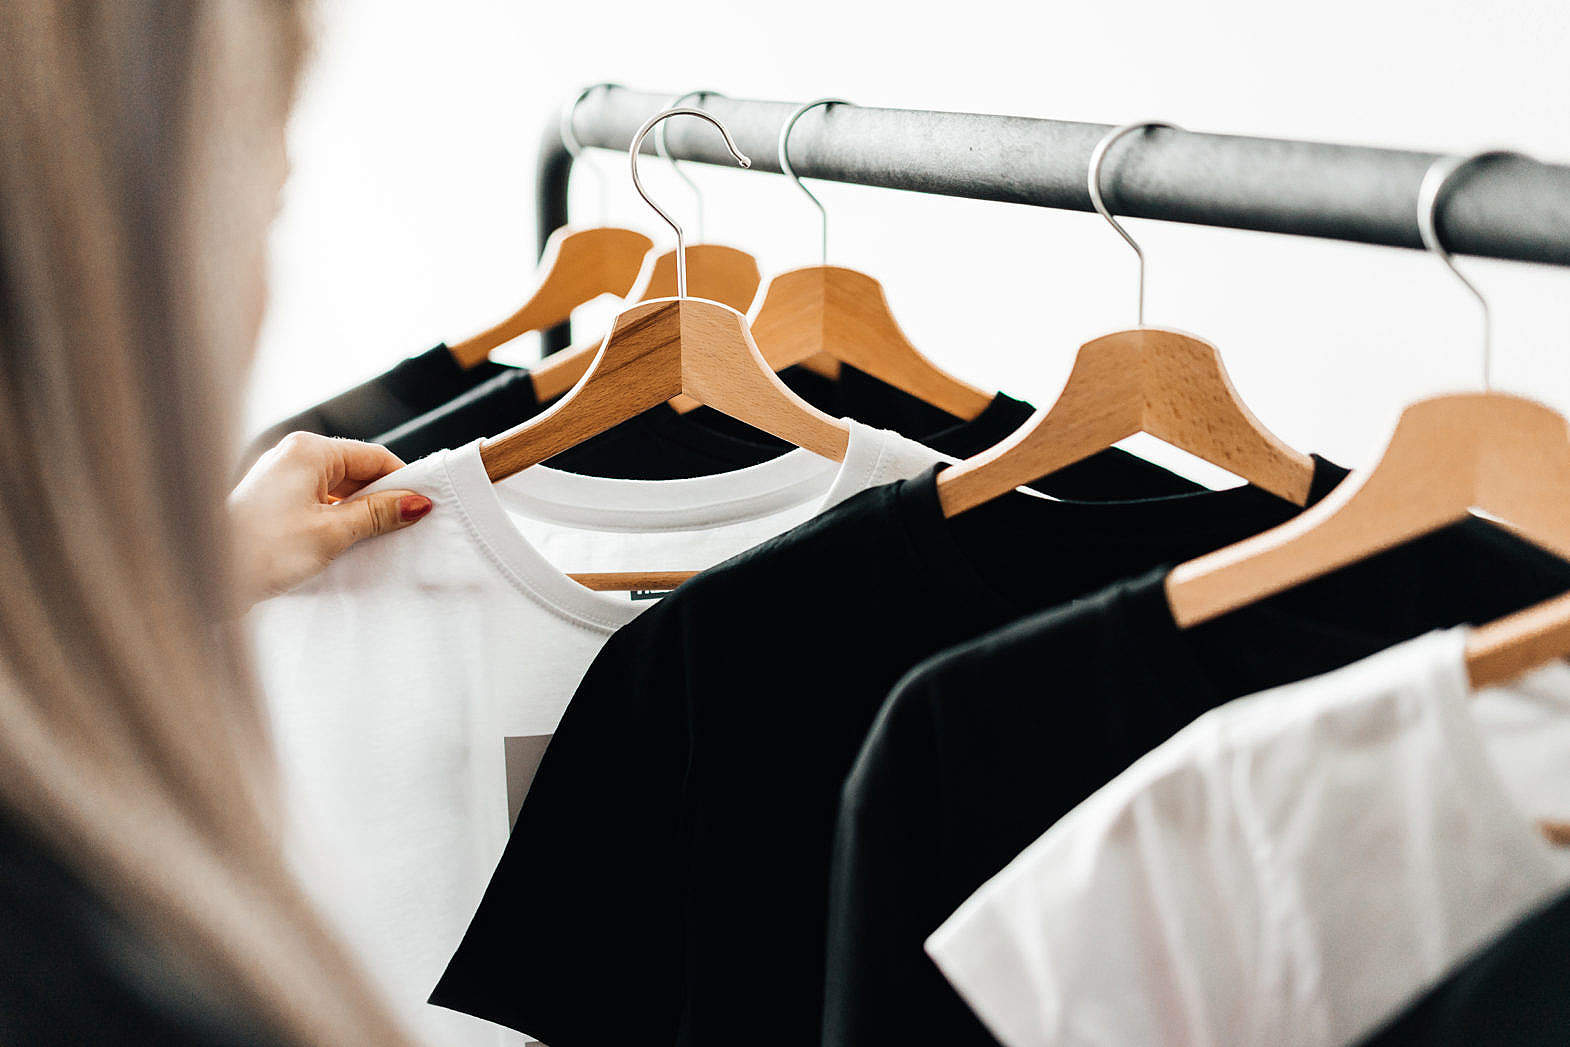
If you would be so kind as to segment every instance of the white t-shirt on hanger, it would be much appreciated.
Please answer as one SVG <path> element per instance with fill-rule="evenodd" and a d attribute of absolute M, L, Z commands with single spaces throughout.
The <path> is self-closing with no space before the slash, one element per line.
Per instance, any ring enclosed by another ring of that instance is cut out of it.
<path fill-rule="evenodd" d="M 1355 1041 L 1473 950 L 1570 882 L 1570 858 L 1543 839 L 1535 820 L 1570 815 L 1570 670 L 1557 664 L 1511 688 L 1471 695 L 1464 662 L 1465 630 L 1431 633 L 1326 675 L 1234 701 L 1201 717 L 1060 820 L 929 936 L 926 950 L 991 1031 L 1008 1047 L 1150 1044 L 1231 1047 L 1334 1047 Z"/>
<path fill-rule="evenodd" d="M 565 572 L 704 569 L 776 535 L 864 489 L 918 474 L 943 456 L 896 434 L 851 421 L 846 459 L 840 464 L 800 449 L 752 467 L 712 476 L 670 481 L 615 480 L 577 475 L 537 466 L 495 485 L 487 478 L 477 443 L 422 459 L 373 486 L 425 493 L 436 506 L 418 525 L 354 547 L 300 589 L 262 604 L 252 614 L 262 685 L 270 706 L 286 793 L 305 843 L 299 858 L 307 880 L 421 1035 L 444 1045 L 525 1041 L 495 1025 L 424 1003 L 467 926 L 509 835 L 509 815 L 584 672 L 609 635 L 659 598 L 652 594 L 590 591 Z"/>

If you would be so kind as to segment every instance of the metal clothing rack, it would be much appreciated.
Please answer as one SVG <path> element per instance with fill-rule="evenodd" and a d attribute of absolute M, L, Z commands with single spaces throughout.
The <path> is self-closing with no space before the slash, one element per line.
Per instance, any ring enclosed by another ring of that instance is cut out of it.
<path fill-rule="evenodd" d="M 1103 191 L 1117 215 L 1423 249 L 1415 214 L 1418 188 L 1436 154 L 1312 142 L 1153 129 L 1118 142 L 1108 160 Z M 1085 179 L 1091 151 L 1110 125 L 1019 117 L 835 105 L 800 123 L 791 134 L 791 165 L 804 177 L 940 195 L 1084 211 L 1093 210 Z M 1443 242 L 1453 253 L 1570 267 L 1570 167 L 1507 154 L 1469 167 L 1446 193 L 1438 227 Z M 676 92 L 646 92 L 610 86 L 590 93 L 577 108 L 572 123 L 583 146 L 625 151 L 642 122 L 669 105 Z M 757 171 L 778 172 L 777 133 L 797 104 L 706 95 L 697 104 L 722 120 Z M 543 139 L 538 163 L 537 210 L 540 243 L 567 220 L 567 187 L 573 161 L 552 118 Z M 668 152 L 677 159 L 736 168 L 719 135 L 696 120 L 668 123 Z M 566 325 L 545 334 L 547 352 L 567 345 Z"/>

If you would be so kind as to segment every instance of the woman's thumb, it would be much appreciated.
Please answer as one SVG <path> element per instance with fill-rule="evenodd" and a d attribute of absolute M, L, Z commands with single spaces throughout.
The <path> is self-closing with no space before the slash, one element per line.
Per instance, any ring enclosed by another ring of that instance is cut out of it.
<path fill-rule="evenodd" d="M 383 491 L 350 500 L 332 508 L 333 515 L 341 514 L 345 548 L 366 538 L 385 534 L 407 527 L 427 515 L 434 505 L 428 497 L 410 491 Z"/>

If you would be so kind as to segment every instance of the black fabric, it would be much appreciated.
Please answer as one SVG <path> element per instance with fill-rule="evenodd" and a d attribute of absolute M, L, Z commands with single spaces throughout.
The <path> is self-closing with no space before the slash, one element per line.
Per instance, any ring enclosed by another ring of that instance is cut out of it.
<path fill-rule="evenodd" d="M 876 488 L 692 580 L 614 635 L 587 673 L 545 754 L 503 857 L 467 933 L 431 1001 L 529 1032 L 554 1047 L 643 1044 L 800 1046 L 819 1037 L 830 854 L 840 787 L 883 700 L 905 671 L 933 653 L 1158 564 L 1198 554 L 1291 518 L 1297 508 L 1255 488 L 1102 505 L 1009 495 L 948 521 L 938 504 L 934 469 L 920 478 Z M 1316 458 L 1313 498 L 1322 497 L 1345 472 Z"/>
<path fill-rule="evenodd" d="M 791 450 L 788 443 L 705 406 L 684 414 L 662 404 L 548 460 L 549 466 L 580 474 L 619 479 L 664 480 L 715 474 L 759 464 Z M 801 398 L 836 417 L 851 417 L 875 427 L 894 431 L 953 458 L 966 458 L 1000 442 L 1033 414 L 1031 405 L 1001 393 L 974 419 L 962 420 L 847 365 L 832 380 L 803 367 L 787 368 L 780 376 Z M 450 402 L 375 438 L 405 461 L 500 433 L 541 412 L 529 374 L 516 371 L 495 377 Z M 1121 449 L 1111 449 L 1058 472 L 1035 486 L 1058 497 L 1093 500 L 1108 491 L 1152 497 L 1196 492 L 1201 486 Z"/>
<path fill-rule="evenodd" d="M 359 440 L 373 440 L 384 433 L 453 400 L 457 396 L 500 375 L 516 372 L 520 369 L 486 360 L 468 370 L 461 368 L 445 343 L 402 361 L 388 371 L 274 425 L 254 439 L 244 454 L 242 469 L 246 469 L 284 437 L 295 430 Z"/>
<path fill-rule="evenodd" d="M 375 437 L 372 441 L 386 447 L 405 462 L 412 462 L 443 449 L 461 446 L 477 439 L 497 435 L 540 413 L 542 406 L 536 397 L 532 377 L 526 370 L 518 369 L 496 376 L 439 406 Z"/>
<path fill-rule="evenodd" d="M 1570 895 L 1566 893 L 1528 917 L 1458 967 L 1379 1030 L 1361 1042 L 1359 1047 L 1562 1047 L 1570 1036 Z"/>
<path fill-rule="evenodd" d="M 1165 569 L 996 631 L 925 662 L 905 678 L 883 706 L 844 786 L 837 825 L 829 907 L 823 1046 L 840 1047 L 938 1042 L 950 1047 L 992 1047 L 996 1042 L 924 954 L 923 941 L 976 890 L 1076 805 L 1201 714 L 1232 699 L 1330 671 L 1430 630 L 1495 618 L 1570 589 L 1570 565 L 1480 521 L 1468 521 L 1189 630 L 1175 626 L 1165 597 Z"/>
<path fill-rule="evenodd" d="M 84 1045 L 171 1047 L 261 1047 L 285 1042 L 263 1031 L 262 1025 L 203 986 L 194 970 L 173 963 L 112 909 L 69 868 L 52 857 L 0 809 L 0 1043 L 28 1047 L 80 1047 Z"/>

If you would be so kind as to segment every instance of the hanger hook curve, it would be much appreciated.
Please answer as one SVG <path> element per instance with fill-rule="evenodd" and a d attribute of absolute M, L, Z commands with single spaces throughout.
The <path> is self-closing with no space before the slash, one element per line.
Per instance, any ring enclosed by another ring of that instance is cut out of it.
<path fill-rule="evenodd" d="M 655 131 L 655 152 L 669 162 L 675 175 L 688 186 L 694 196 L 696 207 L 696 243 L 706 243 L 705 224 L 705 206 L 703 194 L 696 182 L 669 152 L 667 141 L 667 126 L 662 124 Z M 720 98 L 728 97 L 721 92 L 705 89 L 685 92 L 670 101 L 669 107 L 679 107 L 690 98 L 701 106 L 704 99 L 710 96 Z"/>
<path fill-rule="evenodd" d="M 1442 243 L 1437 228 L 1438 212 L 1446 186 L 1460 171 L 1476 162 L 1506 156 L 1519 157 L 1525 155 L 1509 150 L 1488 150 L 1465 156 L 1442 156 L 1435 159 L 1425 172 L 1418 194 L 1417 217 L 1420 235 L 1425 248 L 1439 259 L 1471 294 L 1480 306 L 1482 322 L 1482 387 L 1485 392 L 1490 391 L 1492 383 L 1492 329 L 1490 305 L 1481 291 L 1457 266 L 1449 251 Z"/>
<path fill-rule="evenodd" d="M 632 181 L 639 195 L 674 231 L 677 243 L 676 265 L 677 275 L 677 298 L 687 298 L 685 238 L 681 225 L 648 195 L 639 176 L 638 159 L 645 137 L 660 123 L 675 116 L 693 116 L 706 120 L 719 130 L 729 151 L 742 168 L 750 168 L 752 160 L 739 150 L 726 126 L 704 109 L 673 107 L 656 114 L 643 124 L 634 136 L 629 149 L 629 161 Z"/>
<path fill-rule="evenodd" d="M 1092 152 L 1088 167 L 1088 186 L 1090 198 L 1095 209 L 1133 250 L 1138 261 L 1138 285 L 1137 314 L 1138 326 L 1144 327 L 1145 273 L 1145 257 L 1142 248 L 1111 213 L 1104 200 L 1101 188 L 1101 172 L 1108 152 L 1113 144 L 1126 135 L 1136 131 L 1159 128 L 1174 130 L 1182 130 L 1177 125 L 1160 121 L 1141 121 L 1123 124 L 1111 130 L 1097 143 Z"/>
<path fill-rule="evenodd" d="M 563 145 L 576 164 L 581 160 L 586 169 L 592 173 L 598 188 L 600 221 L 604 222 L 608 213 L 607 178 L 600 168 L 586 159 L 584 149 L 575 132 L 574 122 L 577 109 L 591 94 L 600 89 L 618 89 L 624 85 L 613 82 L 598 82 L 586 86 L 564 106 L 559 117 L 558 130 Z"/>
<path fill-rule="evenodd" d="M 781 170 L 819 211 L 821 222 L 821 248 L 822 264 L 826 266 L 828 261 L 827 246 L 827 211 L 814 193 L 806 187 L 792 166 L 788 156 L 788 140 L 793 127 L 803 115 L 817 107 L 835 105 L 853 105 L 843 98 L 826 97 L 805 103 L 793 111 L 782 125 L 777 145 L 779 165 Z"/>

